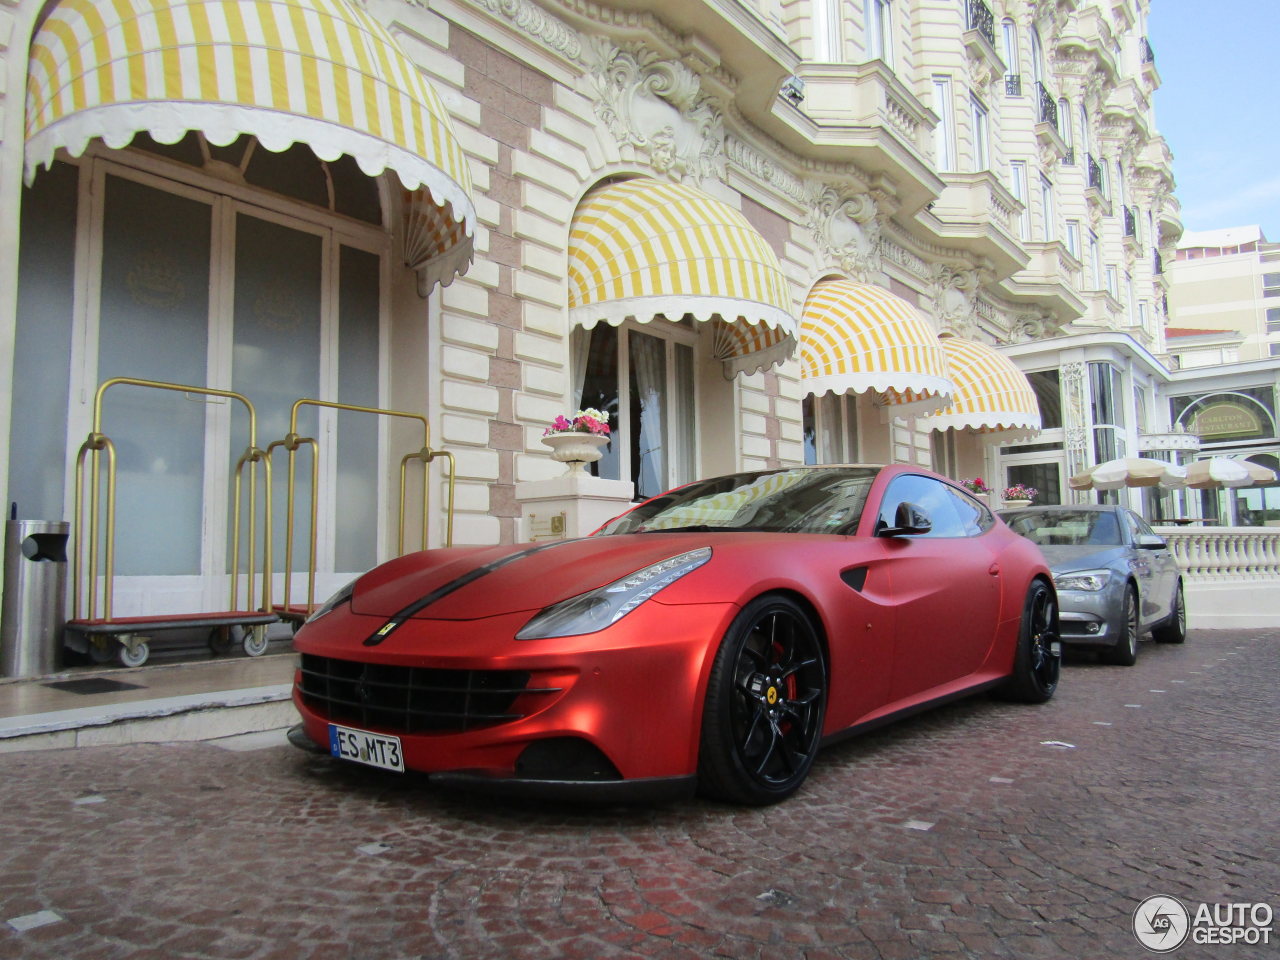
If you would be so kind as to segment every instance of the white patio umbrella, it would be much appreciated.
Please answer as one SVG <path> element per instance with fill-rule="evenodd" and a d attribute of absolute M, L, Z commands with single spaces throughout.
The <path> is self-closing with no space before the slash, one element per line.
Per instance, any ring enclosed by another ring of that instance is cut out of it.
<path fill-rule="evenodd" d="M 1191 463 L 1186 469 L 1187 473 L 1186 486 L 1193 489 L 1215 489 L 1223 487 L 1234 488 L 1251 486 L 1256 484 L 1263 485 L 1275 482 L 1275 473 L 1260 465 L 1227 457 L 1212 457 Z"/>
<path fill-rule="evenodd" d="M 1078 490 L 1111 490 L 1123 487 L 1147 487 L 1159 485 L 1167 487 L 1181 487 L 1185 481 L 1186 470 L 1178 465 L 1152 458 L 1129 457 L 1106 461 L 1070 478 L 1069 487 Z"/>

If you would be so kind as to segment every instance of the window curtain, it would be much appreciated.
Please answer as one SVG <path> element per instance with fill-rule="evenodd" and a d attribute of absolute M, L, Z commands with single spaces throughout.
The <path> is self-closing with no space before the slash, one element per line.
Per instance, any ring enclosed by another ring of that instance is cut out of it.
<path fill-rule="evenodd" d="M 665 411 L 665 345 L 663 341 L 638 333 L 632 333 L 630 339 L 630 359 L 640 413 L 638 428 L 638 463 L 632 466 L 638 495 L 648 497 L 662 492 L 667 486 L 663 452 Z"/>
<path fill-rule="evenodd" d="M 586 379 L 588 362 L 593 331 L 574 326 L 570 336 L 570 364 L 572 393 L 571 398 L 572 413 L 582 408 L 584 387 Z"/>

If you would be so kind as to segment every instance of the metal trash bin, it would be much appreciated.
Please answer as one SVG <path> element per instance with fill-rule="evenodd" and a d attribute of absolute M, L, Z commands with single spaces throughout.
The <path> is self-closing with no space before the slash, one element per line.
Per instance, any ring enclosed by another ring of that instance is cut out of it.
<path fill-rule="evenodd" d="M 38 676 L 54 672 L 59 668 L 63 639 L 67 574 L 67 546 L 70 523 L 62 521 L 19 520 L 7 520 L 4 547 L 4 585 L 3 604 L 0 610 L 0 674 L 12 677 Z"/>

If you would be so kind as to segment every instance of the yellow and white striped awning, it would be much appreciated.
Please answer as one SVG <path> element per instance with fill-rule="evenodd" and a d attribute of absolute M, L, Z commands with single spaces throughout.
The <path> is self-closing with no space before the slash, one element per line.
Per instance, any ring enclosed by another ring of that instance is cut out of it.
<path fill-rule="evenodd" d="M 568 272 L 570 323 L 589 329 L 601 320 L 617 326 L 630 317 L 641 323 L 661 317 L 677 322 L 688 314 L 700 321 L 716 320 L 714 348 L 731 372 L 761 370 L 788 358 L 794 350 L 797 323 L 792 315 L 788 285 L 774 251 L 740 212 L 695 187 L 645 178 L 610 183 L 587 194 L 575 212 L 570 235 Z"/>
<path fill-rule="evenodd" d="M 936 411 L 949 404 L 955 387 L 949 375 L 946 355 L 930 325 L 909 302 L 881 288 L 848 280 L 829 280 L 815 285 L 806 302 L 800 324 L 801 381 L 805 392 L 816 396 L 877 391 L 891 415 L 898 416 Z"/>
<path fill-rule="evenodd" d="M 950 373 L 956 389 L 952 404 L 940 413 L 925 419 L 922 425 L 939 430 L 968 428 L 981 433 L 999 433 L 998 441 L 1005 443 L 1029 439 L 1041 431 L 1041 419 L 1037 398 L 1026 376 L 1006 357 L 988 345 L 957 337 L 944 337 L 939 341 L 947 355 Z"/>
<path fill-rule="evenodd" d="M 243 134 L 253 135 L 267 150 L 282 152 L 296 142 L 306 144 L 323 161 L 350 154 L 369 177 L 393 170 L 406 190 L 429 193 L 431 204 L 408 207 L 409 226 L 420 234 L 421 262 L 409 264 L 446 283 L 471 260 L 475 213 L 466 161 L 440 97 L 386 29 L 351 0 L 59 0 L 37 31 L 29 58 L 26 119 L 26 176 L 29 184 L 40 166 L 50 164 L 60 147 L 79 157 L 94 137 L 119 150 L 144 130 L 160 143 L 175 143 L 191 130 L 201 131 L 212 144 L 227 145 Z"/>

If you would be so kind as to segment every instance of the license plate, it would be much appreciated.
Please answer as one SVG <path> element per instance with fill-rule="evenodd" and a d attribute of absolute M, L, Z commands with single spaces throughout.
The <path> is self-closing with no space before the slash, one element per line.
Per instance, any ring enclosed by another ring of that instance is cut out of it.
<path fill-rule="evenodd" d="M 383 769 L 401 772 L 405 770 L 400 740 L 396 737 L 377 734 L 333 724 L 329 724 L 330 751 L 332 756 Z"/>

